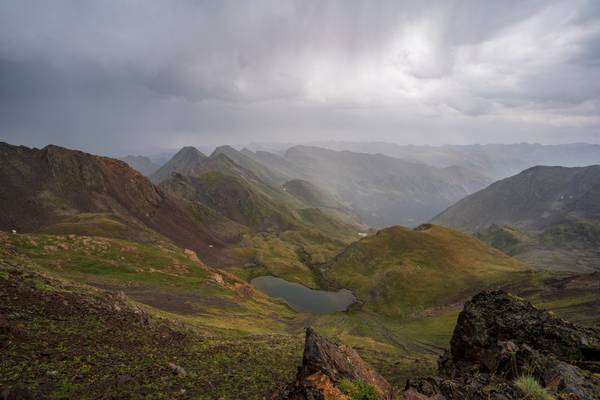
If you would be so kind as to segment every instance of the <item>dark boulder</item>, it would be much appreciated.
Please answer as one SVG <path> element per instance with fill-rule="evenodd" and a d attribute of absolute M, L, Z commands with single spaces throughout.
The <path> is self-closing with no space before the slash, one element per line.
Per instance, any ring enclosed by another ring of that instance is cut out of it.
<path fill-rule="evenodd" d="M 518 345 L 527 344 L 538 351 L 552 353 L 560 360 L 582 364 L 594 364 L 594 359 L 600 351 L 600 331 L 596 329 L 581 327 L 554 316 L 549 312 L 538 309 L 527 301 L 513 296 L 501 291 L 486 291 L 478 294 L 465 304 L 464 309 L 460 314 L 450 344 L 450 350 L 441 358 L 439 371 L 449 376 L 475 366 L 478 370 L 489 372 L 495 369 L 494 361 L 500 349 L 500 342 L 510 341 Z"/>
<path fill-rule="evenodd" d="M 550 394 L 562 399 L 600 399 L 600 380 L 593 373 L 598 370 L 597 354 L 600 349 L 600 330 L 578 326 L 556 317 L 548 312 L 538 309 L 528 302 L 501 291 L 487 291 L 475 295 L 464 307 L 458 318 L 449 349 L 440 357 L 439 364 L 440 377 L 418 379 L 407 382 L 405 398 L 419 400 L 431 399 L 442 400 L 478 400 L 483 399 L 514 400 L 528 397 L 516 383 L 517 379 L 524 376 L 529 377 L 539 383 Z"/>

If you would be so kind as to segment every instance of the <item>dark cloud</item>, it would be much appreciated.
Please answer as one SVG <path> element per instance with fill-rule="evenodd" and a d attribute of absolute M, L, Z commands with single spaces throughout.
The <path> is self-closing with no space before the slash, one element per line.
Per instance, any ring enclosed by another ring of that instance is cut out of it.
<path fill-rule="evenodd" d="M 422 143 L 537 141 L 543 142 L 600 141 L 600 3 L 594 0 L 552 1 L 333 1 L 148 1 L 136 0 L 105 2 L 11 0 L 0 3 L 0 140 L 31 145 L 54 143 L 112 154 L 204 143 L 241 143 L 253 141 L 305 141 L 319 139 L 373 140 Z"/>

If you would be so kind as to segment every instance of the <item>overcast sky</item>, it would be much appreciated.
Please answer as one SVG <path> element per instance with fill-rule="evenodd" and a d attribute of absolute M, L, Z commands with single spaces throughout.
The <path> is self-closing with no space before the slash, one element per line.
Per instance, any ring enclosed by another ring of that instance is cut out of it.
<path fill-rule="evenodd" d="M 33 146 L 51 143 L 107 154 L 140 153 L 190 144 L 225 143 L 235 144 L 256 141 L 306 142 L 315 140 L 386 141 L 401 143 L 421 143 L 600 142 L 600 0 L 484 1 L 362 1 L 340 0 L 208 1 L 176 0 L 53 1 L 5 0 L 0 2 L 0 140 Z"/>

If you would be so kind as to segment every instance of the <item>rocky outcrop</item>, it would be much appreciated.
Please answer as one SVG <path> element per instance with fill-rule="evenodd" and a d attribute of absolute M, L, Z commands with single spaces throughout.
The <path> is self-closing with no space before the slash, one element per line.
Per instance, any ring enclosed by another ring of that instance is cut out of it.
<path fill-rule="evenodd" d="M 280 399 L 299 400 L 348 400 L 353 398 L 352 387 L 372 394 L 382 400 L 392 399 L 392 392 L 390 384 L 359 356 L 357 352 L 348 346 L 335 344 L 320 336 L 311 328 L 307 328 L 302 366 L 298 370 L 296 381 L 288 387 Z"/>
<path fill-rule="evenodd" d="M 501 291 L 486 291 L 478 294 L 465 304 L 464 309 L 459 316 L 449 349 L 439 360 L 440 376 L 407 381 L 405 398 L 415 400 L 482 400 L 486 399 L 508 400 L 528 398 L 529 394 L 516 383 L 519 378 L 526 377 L 538 383 L 553 398 L 577 400 L 600 399 L 600 380 L 594 373 L 600 372 L 600 330 L 577 326 L 536 308 L 528 302 Z"/>

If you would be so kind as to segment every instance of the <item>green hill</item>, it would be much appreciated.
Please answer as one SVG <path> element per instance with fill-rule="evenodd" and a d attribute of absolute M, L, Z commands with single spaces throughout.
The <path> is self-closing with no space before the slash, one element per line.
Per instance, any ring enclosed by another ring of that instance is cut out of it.
<path fill-rule="evenodd" d="M 401 227 L 393 227 L 382 230 L 373 235 L 351 244 L 330 262 L 325 264 L 327 279 L 336 284 L 353 290 L 369 309 L 384 315 L 406 317 L 425 309 L 460 301 L 476 291 L 510 282 L 520 273 L 528 270 L 525 264 L 511 258 L 472 236 L 440 226 L 426 225 L 413 230 Z"/>

